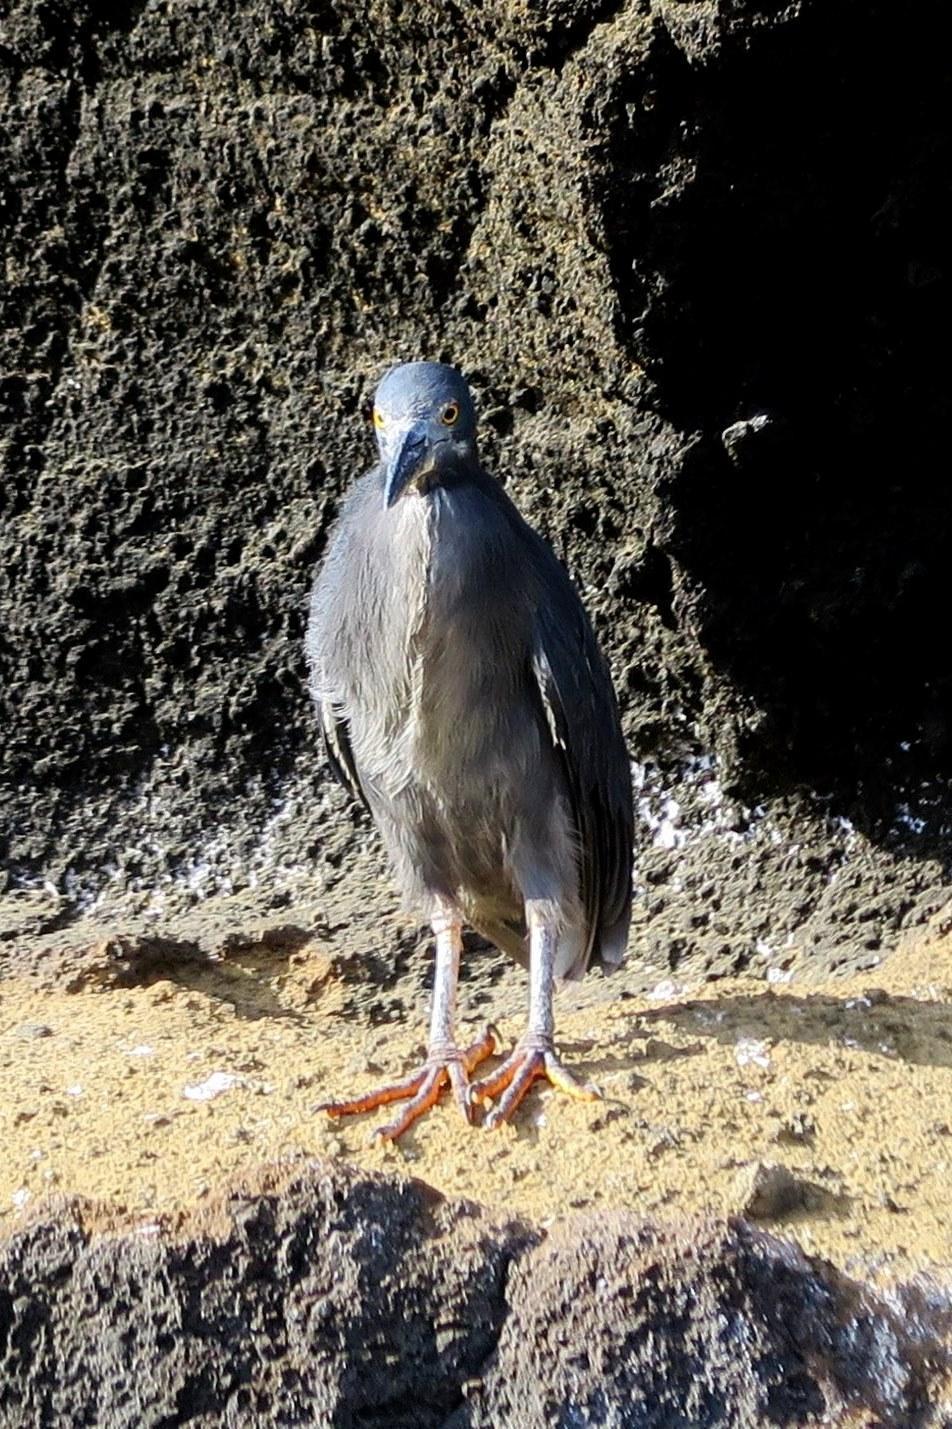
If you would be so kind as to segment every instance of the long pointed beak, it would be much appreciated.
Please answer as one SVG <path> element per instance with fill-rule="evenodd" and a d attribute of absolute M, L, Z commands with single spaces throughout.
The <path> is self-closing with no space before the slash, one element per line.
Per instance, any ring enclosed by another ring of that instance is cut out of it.
<path fill-rule="evenodd" d="M 428 449 L 428 440 L 425 427 L 421 424 L 409 427 L 401 438 L 399 444 L 389 462 L 386 476 L 385 493 L 385 504 L 388 509 L 397 501 L 412 478 L 417 472 L 425 459 Z"/>

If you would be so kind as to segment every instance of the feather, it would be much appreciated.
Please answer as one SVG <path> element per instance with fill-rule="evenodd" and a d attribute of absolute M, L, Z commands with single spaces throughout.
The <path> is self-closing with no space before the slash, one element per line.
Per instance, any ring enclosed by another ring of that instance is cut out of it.
<path fill-rule="evenodd" d="M 562 764 L 569 792 L 578 848 L 579 892 L 586 925 L 580 958 L 567 975 L 580 977 L 594 956 L 610 969 L 620 962 L 630 918 L 633 823 L 630 775 L 611 678 L 579 599 L 566 577 L 556 597 L 539 606 L 532 663 L 547 728 Z"/>

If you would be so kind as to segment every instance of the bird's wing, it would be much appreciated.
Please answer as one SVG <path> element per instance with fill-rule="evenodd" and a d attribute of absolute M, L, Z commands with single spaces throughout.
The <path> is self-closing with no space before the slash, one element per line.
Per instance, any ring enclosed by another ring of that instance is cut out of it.
<path fill-rule="evenodd" d="M 332 702 L 326 698 L 318 701 L 319 712 L 326 753 L 333 772 L 343 787 L 369 810 L 369 805 L 359 777 L 351 743 L 348 722 L 335 710 Z"/>
<path fill-rule="evenodd" d="M 369 807 L 354 755 L 349 723 L 344 710 L 349 656 L 361 644 L 352 631 L 352 610 L 360 592 L 360 573 L 365 551 L 362 539 L 367 524 L 363 517 L 373 493 L 374 471 L 357 482 L 347 494 L 328 538 L 327 548 L 311 593 L 306 639 L 309 687 L 319 715 L 327 757 L 335 776 L 354 798 Z"/>
<path fill-rule="evenodd" d="M 546 721 L 565 772 L 579 848 L 580 895 L 586 922 L 585 958 L 573 972 L 581 976 L 592 955 L 603 955 L 607 966 L 621 962 L 630 917 L 633 834 L 631 775 L 610 674 L 576 594 L 566 578 L 560 598 L 544 603 L 537 613 L 532 663 Z"/>

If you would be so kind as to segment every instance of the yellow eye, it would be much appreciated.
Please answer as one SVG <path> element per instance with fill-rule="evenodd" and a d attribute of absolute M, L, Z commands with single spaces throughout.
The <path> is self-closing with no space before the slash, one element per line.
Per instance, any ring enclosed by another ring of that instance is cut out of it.
<path fill-rule="evenodd" d="M 441 423 L 447 426 L 454 426 L 458 419 L 460 414 L 459 403 L 451 402 L 444 407 L 440 415 L 440 419 Z"/>
<path fill-rule="evenodd" d="M 381 429 L 386 425 L 386 421 L 383 415 L 379 409 L 374 408 L 373 413 L 373 423 L 376 428 Z"/>

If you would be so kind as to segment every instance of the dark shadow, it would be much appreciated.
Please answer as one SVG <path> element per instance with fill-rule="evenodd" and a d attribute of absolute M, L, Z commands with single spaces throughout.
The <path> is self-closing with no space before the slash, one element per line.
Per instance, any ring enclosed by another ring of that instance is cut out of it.
<path fill-rule="evenodd" d="M 198 967 L 193 967 L 188 977 L 173 974 L 173 979 L 219 1003 L 231 1006 L 239 1019 L 253 1021 L 265 1018 L 305 1025 L 314 1020 L 306 1014 L 284 1004 L 273 987 L 273 980 L 287 963 L 291 953 L 282 954 L 258 948 L 251 952 L 231 954 L 220 961 L 209 961 Z"/>
<path fill-rule="evenodd" d="M 643 1029 L 661 1022 L 677 1028 L 683 1034 L 699 1038 L 710 1037 L 732 1046 L 745 1037 L 813 1044 L 849 1046 L 913 1065 L 952 1067 L 952 1005 L 946 1002 L 928 1002 L 880 992 L 840 999 L 824 994 L 776 994 L 767 990 L 761 994 L 740 995 L 653 1008 L 637 1015 Z"/>
<path fill-rule="evenodd" d="M 787 1227 L 795 1226 L 800 1222 L 814 1222 L 818 1219 L 847 1219 L 854 1211 L 854 1199 L 844 1193 L 834 1192 L 817 1181 L 797 1177 L 800 1206 L 778 1213 L 776 1217 L 764 1216 L 765 1220 L 782 1220 Z"/>
<path fill-rule="evenodd" d="M 425 1031 L 429 992 L 432 985 L 432 940 L 424 929 L 388 927 L 385 938 L 364 940 L 362 930 L 347 929 L 347 942 L 354 947 L 353 951 L 334 953 L 329 976 L 346 991 L 343 1003 L 329 1012 L 329 1016 L 346 1020 L 359 1018 L 373 1027 L 410 1019 L 412 1014 L 406 1003 L 407 995 L 419 998 L 421 1035 Z M 344 930 L 334 928 L 335 935 Z"/>
<path fill-rule="evenodd" d="M 164 980 L 203 994 L 212 1001 L 232 1006 L 237 1017 L 246 1020 L 275 1019 L 304 1023 L 307 1016 L 285 1005 L 274 990 L 273 981 L 294 955 L 312 940 L 315 931 L 289 925 L 267 930 L 258 940 L 231 939 L 222 957 L 211 956 L 190 940 L 142 936 L 112 938 L 96 952 L 100 961 L 78 979 L 112 987 L 147 987 Z"/>
<path fill-rule="evenodd" d="M 653 380 L 657 407 L 684 437 L 685 449 L 668 501 L 672 521 L 664 554 L 679 574 L 674 615 L 688 622 L 718 671 L 761 712 L 733 730 L 750 800 L 797 785 L 835 792 L 840 809 L 877 839 L 889 838 L 899 803 L 922 829 L 907 849 L 932 853 L 949 845 L 948 778 L 952 769 L 952 663 L 948 643 L 952 498 L 947 446 L 952 404 L 948 342 L 952 312 L 952 71 L 933 30 L 941 9 L 928 5 L 907 25 L 886 2 L 815 7 L 733 41 L 727 21 L 717 64 L 691 63 L 659 25 L 650 78 L 638 70 L 619 77 L 609 148 L 614 182 L 602 201 L 621 312 L 622 339 Z"/>
<path fill-rule="evenodd" d="M 637 1075 L 659 1063 L 684 1059 L 699 1055 L 704 1049 L 700 1041 L 679 1047 L 654 1037 L 649 1038 L 645 1045 L 645 1031 L 636 1027 L 622 1037 L 616 1038 L 614 1045 L 619 1051 L 595 1060 L 583 1060 L 576 1070 L 580 1076 L 597 1078 L 599 1074 L 615 1073 L 630 1069 Z M 584 1058 L 584 1050 L 590 1050 L 591 1044 L 564 1042 L 560 1040 L 559 1045 L 561 1051 L 567 1054 L 579 1054 Z M 641 1044 L 638 1053 L 628 1054 L 626 1049 L 636 1042 Z"/>

